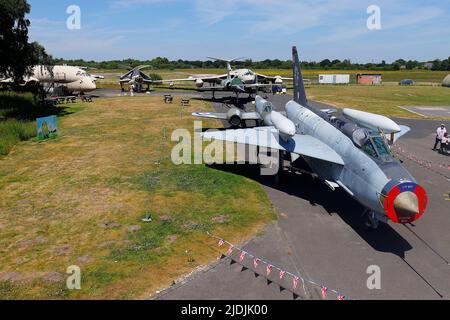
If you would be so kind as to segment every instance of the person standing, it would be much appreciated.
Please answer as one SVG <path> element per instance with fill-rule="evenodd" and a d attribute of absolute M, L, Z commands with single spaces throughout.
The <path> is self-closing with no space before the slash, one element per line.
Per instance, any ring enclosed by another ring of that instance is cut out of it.
<path fill-rule="evenodd" d="M 447 132 L 446 128 L 444 124 L 440 124 L 442 125 L 437 129 L 437 132 L 435 144 L 433 148 L 433 150 L 437 150 L 437 145 L 442 143 L 442 139 L 444 138 L 445 133 L 447 133 Z"/>

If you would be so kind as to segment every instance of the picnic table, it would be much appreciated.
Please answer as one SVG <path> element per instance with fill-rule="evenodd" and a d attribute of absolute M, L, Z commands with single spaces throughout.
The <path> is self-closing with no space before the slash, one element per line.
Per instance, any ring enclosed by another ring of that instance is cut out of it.
<path fill-rule="evenodd" d="M 190 106 L 190 99 L 182 99 L 181 102 L 181 104 L 183 107 Z"/>
<path fill-rule="evenodd" d="M 171 103 L 169 104 L 173 103 L 173 96 L 171 95 L 164 95 L 164 101 L 166 104 Z"/>
<path fill-rule="evenodd" d="M 93 97 L 89 95 L 83 95 L 82 98 L 82 102 L 93 102 Z"/>
<path fill-rule="evenodd" d="M 55 107 L 58 103 L 58 99 L 52 98 L 47 98 L 49 99 L 45 99 L 44 102 L 45 106 L 50 107 Z"/>
<path fill-rule="evenodd" d="M 76 103 L 77 97 L 75 96 L 68 96 L 66 97 L 56 97 L 57 104 L 66 104 L 70 102 L 72 103 Z"/>

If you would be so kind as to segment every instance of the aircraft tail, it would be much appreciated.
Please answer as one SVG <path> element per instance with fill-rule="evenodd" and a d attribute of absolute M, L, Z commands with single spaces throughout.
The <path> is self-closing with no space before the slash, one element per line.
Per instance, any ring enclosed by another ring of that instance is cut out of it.
<path fill-rule="evenodd" d="M 227 63 L 227 68 L 229 73 L 230 72 L 232 71 L 232 67 L 231 65 L 232 63 L 238 61 L 243 60 L 246 58 L 242 58 L 230 59 L 232 60 L 227 59 L 211 57 L 207 57 L 207 58 L 212 60 L 219 61 Z"/>
<path fill-rule="evenodd" d="M 293 68 L 294 90 L 294 101 L 305 107 L 308 107 L 308 102 L 304 85 L 304 82 L 302 73 L 301 64 L 299 60 L 297 48 L 294 45 L 293 50 Z"/>

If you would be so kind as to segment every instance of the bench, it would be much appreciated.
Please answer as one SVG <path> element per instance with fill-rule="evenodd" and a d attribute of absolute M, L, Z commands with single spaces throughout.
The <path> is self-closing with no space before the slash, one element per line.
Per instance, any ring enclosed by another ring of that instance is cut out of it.
<path fill-rule="evenodd" d="M 58 100 L 56 99 L 45 99 L 44 102 L 45 106 L 50 107 L 54 107 L 58 104 Z"/>
<path fill-rule="evenodd" d="M 182 99 L 181 102 L 181 106 L 184 107 L 190 106 L 190 99 Z"/>
<path fill-rule="evenodd" d="M 57 99 L 57 104 L 64 104 L 66 102 L 66 98 L 62 97 L 58 98 Z"/>
<path fill-rule="evenodd" d="M 82 96 L 82 102 L 93 102 L 92 96 Z"/>
<path fill-rule="evenodd" d="M 172 95 L 164 95 L 164 101 L 166 104 L 171 103 L 169 104 L 173 103 L 173 99 Z"/>

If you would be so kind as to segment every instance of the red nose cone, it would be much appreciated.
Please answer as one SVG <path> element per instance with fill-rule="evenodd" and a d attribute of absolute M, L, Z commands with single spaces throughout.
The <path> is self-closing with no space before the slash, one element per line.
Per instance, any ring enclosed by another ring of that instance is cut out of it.
<path fill-rule="evenodd" d="M 425 189 L 415 183 L 407 182 L 408 183 L 403 183 L 396 186 L 389 192 L 385 200 L 384 205 L 385 212 L 389 219 L 396 223 L 405 224 L 418 220 L 424 213 L 428 204 L 428 199 Z"/>

